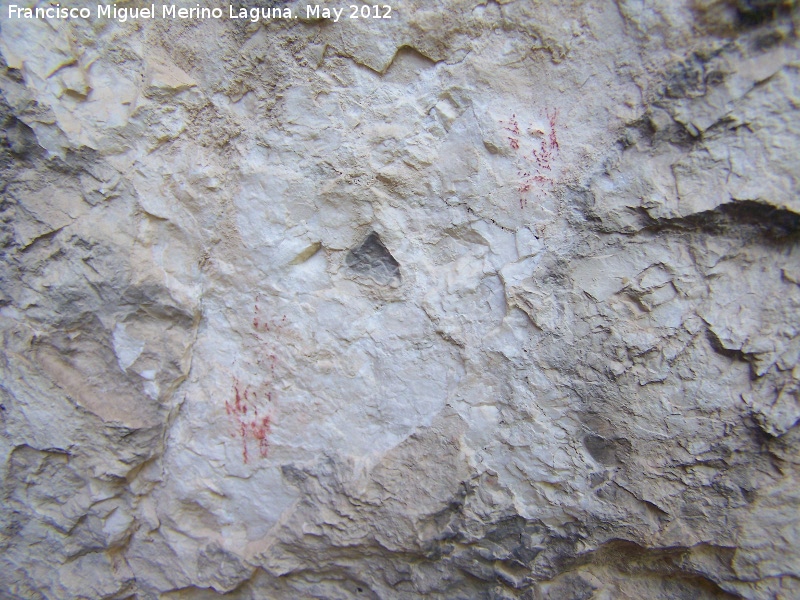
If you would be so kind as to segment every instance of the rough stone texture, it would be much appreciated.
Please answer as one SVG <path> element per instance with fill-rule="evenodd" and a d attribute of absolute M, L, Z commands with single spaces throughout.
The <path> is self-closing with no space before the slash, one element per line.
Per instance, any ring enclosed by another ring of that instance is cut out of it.
<path fill-rule="evenodd" d="M 0 594 L 5 598 L 243 598 L 787 599 L 800 597 L 800 15 L 795 0 L 564 1 L 403 0 L 390 20 L 192 21 L 23 21 L 7 19 L 3 0 L 0 120 L 2 124 L 0 440 Z"/>

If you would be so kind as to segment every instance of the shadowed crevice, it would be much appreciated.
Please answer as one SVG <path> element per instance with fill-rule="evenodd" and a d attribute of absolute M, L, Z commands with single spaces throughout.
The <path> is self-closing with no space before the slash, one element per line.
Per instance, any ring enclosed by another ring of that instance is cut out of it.
<path fill-rule="evenodd" d="M 351 250 L 347 255 L 345 263 L 359 281 L 366 282 L 371 282 L 378 285 L 396 287 L 400 285 L 402 278 L 400 272 L 400 266 L 398 262 L 391 254 L 381 240 L 377 233 L 371 232 L 359 246 Z"/>

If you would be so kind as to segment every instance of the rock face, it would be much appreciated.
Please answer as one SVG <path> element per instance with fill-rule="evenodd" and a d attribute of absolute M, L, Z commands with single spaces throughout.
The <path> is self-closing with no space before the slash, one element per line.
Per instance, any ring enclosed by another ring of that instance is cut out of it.
<path fill-rule="evenodd" d="M 254 2 L 253 7 L 286 9 L 299 18 L 120 19 L 91 19 L 11 19 L 3 2 L 0 118 L 3 122 L 0 289 L 0 456 L 0 596 L 19 599 L 412 598 L 642 599 L 717 598 L 800 598 L 800 10 L 794 0 L 564 1 L 405 0 L 391 6 L 391 19 L 318 18 L 301 2 Z"/>

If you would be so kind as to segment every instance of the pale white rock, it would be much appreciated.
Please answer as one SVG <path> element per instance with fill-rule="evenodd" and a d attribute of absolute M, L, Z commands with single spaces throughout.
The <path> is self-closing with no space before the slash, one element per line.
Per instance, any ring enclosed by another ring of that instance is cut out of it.
<path fill-rule="evenodd" d="M 392 19 L 316 19 L 298 2 L 283 3 L 299 17 L 291 20 L 4 20 L 0 33 L 3 201 L 0 205 L 0 382 L 0 475 L 5 509 L 0 516 L 0 596 L 12 598 L 538 598 L 792 598 L 800 595 L 798 496 L 800 421 L 799 255 L 798 2 L 712 0 L 537 3 L 415 0 L 392 6 Z"/>

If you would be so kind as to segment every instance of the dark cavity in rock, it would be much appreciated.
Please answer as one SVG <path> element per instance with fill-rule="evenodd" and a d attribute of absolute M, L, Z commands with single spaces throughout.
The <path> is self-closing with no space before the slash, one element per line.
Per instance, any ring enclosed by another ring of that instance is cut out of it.
<path fill-rule="evenodd" d="M 400 285 L 401 281 L 400 266 L 382 242 L 378 234 L 373 231 L 360 245 L 349 252 L 345 260 L 346 265 L 362 280 L 366 279 L 378 285 L 396 287 Z"/>

